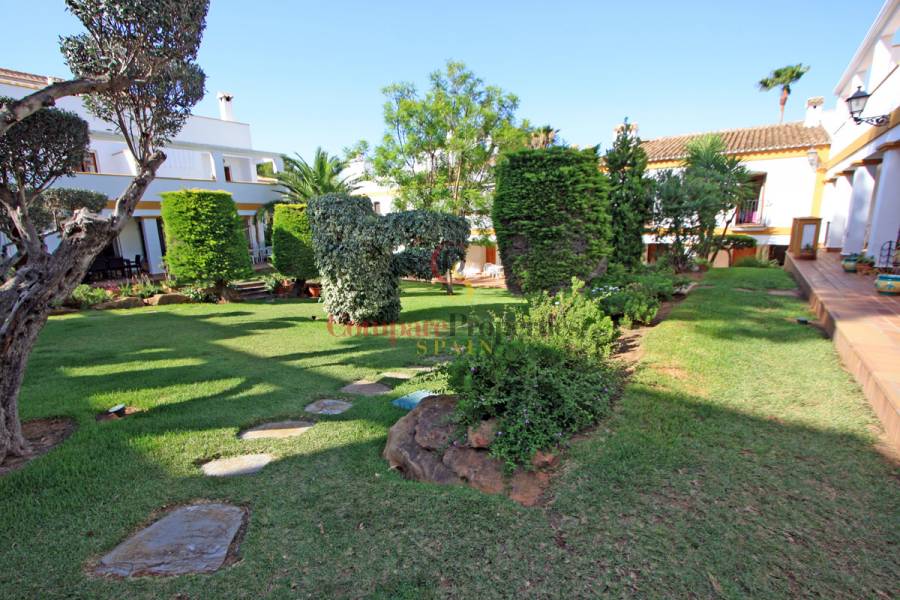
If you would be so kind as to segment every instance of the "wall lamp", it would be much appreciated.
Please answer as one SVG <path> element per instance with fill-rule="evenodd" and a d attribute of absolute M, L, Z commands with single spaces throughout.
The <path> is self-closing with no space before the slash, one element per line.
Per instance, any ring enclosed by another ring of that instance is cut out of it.
<path fill-rule="evenodd" d="M 857 89 L 846 101 L 848 105 L 850 115 L 857 125 L 864 122 L 874 126 L 883 126 L 889 124 L 889 115 L 882 115 L 871 117 L 861 117 L 862 113 L 869 98 L 871 95 L 863 91 L 859 85 Z"/>

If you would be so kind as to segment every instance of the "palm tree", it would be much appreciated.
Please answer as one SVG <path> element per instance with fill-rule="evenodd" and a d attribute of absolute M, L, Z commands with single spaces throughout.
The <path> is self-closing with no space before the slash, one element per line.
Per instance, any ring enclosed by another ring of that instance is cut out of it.
<path fill-rule="evenodd" d="M 345 171 L 350 162 L 335 156 L 331 156 L 321 148 L 317 148 L 311 165 L 297 153 L 295 157 L 283 156 L 284 170 L 275 174 L 281 189 L 281 197 L 260 207 L 257 213 L 261 218 L 263 215 L 270 216 L 276 204 L 289 203 L 307 203 L 311 198 L 328 193 L 352 193 L 360 183 L 360 177 L 347 175 Z"/>
<path fill-rule="evenodd" d="M 801 63 L 794 65 L 789 65 L 772 71 L 769 76 L 762 79 L 758 82 L 760 91 L 769 91 L 779 86 L 781 87 L 780 106 L 780 123 L 783 123 L 784 113 L 786 103 L 791 92 L 791 85 L 799 80 L 810 68 Z"/>
<path fill-rule="evenodd" d="M 550 147 L 554 144 L 559 130 L 552 128 L 549 124 L 531 131 L 531 137 L 529 141 L 528 146 L 533 149 L 541 149 Z"/>

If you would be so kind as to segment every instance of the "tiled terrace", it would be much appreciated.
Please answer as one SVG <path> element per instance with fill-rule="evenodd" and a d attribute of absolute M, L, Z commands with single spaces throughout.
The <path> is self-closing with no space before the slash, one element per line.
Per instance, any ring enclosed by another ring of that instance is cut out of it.
<path fill-rule="evenodd" d="M 817 260 L 794 260 L 789 254 L 784 268 L 794 276 L 812 308 L 831 336 L 844 364 L 857 380 L 881 421 L 894 448 L 900 450 L 900 296 L 878 295 L 873 286 L 874 276 L 864 276 L 844 272 L 840 266 L 840 254 L 820 252 Z"/>

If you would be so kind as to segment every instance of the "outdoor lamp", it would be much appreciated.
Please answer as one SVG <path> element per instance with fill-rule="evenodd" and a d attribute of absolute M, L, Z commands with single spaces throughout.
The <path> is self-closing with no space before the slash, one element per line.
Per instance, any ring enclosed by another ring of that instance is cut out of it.
<path fill-rule="evenodd" d="M 888 124 L 889 119 L 888 115 L 883 115 L 872 117 L 861 117 L 862 113 L 869 98 L 871 95 L 863 91 L 859 85 L 857 89 L 846 101 L 849 109 L 850 115 L 856 124 L 865 123 L 876 126 L 882 126 Z"/>
<path fill-rule="evenodd" d="M 817 150 L 814 148 L 810 148 L 807 152 L 807 158 L 809 163 L 812 168 L 817 168 L 819 164 L 819 156 Z"/>

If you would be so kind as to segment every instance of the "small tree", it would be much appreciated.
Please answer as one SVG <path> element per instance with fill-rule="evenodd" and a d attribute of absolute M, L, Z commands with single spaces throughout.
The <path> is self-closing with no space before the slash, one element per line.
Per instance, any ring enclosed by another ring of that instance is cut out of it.
<path fill-rule="evenodd" d="M 2 265 L 0 292 L 0 463 L 7 455 L 24 456 L 29 450 L 18 418 L 18 397 L 28 357 L 53 303 L 65 300 L 82 279 L 94 258 L 123 228 L 166 157 L 160 148 L 180 130 L 193 107 L 203 95 L 204 74 L 195 61 L 205 24 L 208 0 L 66 0 L 67 7 L 84 26 L 86 33 L 63 38 L 60 46 L 75 79 L 50 85 L 19 100 L 0 102 L 0 165 L 18 165 L 0 181 L 0 209 L 14 230 L 16 255 Z M 60 243 L 51 254 L 30 214 L 41 196 L 32 194 L 35 183 L 46 190 L 56 178 L 71 174 L 83 157 L 87 127 L 56 111 L 48 120 L 38 116 L 49 111 L 58 98 L 80 94 L 89 112 L 114 124 L 137 165 L 137 175 L 115 201 L 111 214 L 102 216 L 83 208 L 59 225 Z M 23 137 L 33 140 L 32 152 L 43 157 L 39 162 L 15 154 Z"/>
<path fill-rule="evenodd" d="M 453 294 L 452 272 L 454 264 L 465 258 L 470 228 L 468 221 L 462 217 L 446 213 L 419 210 L 390 213 L 385 218 L 395 247 L 402 246 L 406 249 L 401 253 L 395 255 L 395 264 L 400 275 L 413 276 L 420 279 L 430 279 L 444 273 L 445 281 L 445 288 L 448 294 Z"/>
<path fill-rule="evenodd" d="M 716 136 L 706 136 L 688 144 L 688 156 L 684 170 L 679 173 L 664 171 L 657 176 L 654 203 L 654 222 L 657 238 L 661 241 L 669 241 L 673 264 L 679 270 L 686 270 L 696 257 L 713 261 L 724 244 L 730 226 L 736 216 L 737 211 L 753 194 L 749 173 L 739 160 L 724 154 L 724 142 Z"/>
<path fill-rule="evenodd" d="M 506 267 L 508 288 L 515 293 L 546 290 L 552 292 L 569 285 L 574 276 L 586 281 L 605 272 L 609 253 L 610 222 L 608 209 L 606 177 L 601 173 L 596 149 L 549 148 L 537 150 L 523 150 L 507 154 L 497 169 L 497 189 L 494 200 L 493 219 L 502 261 Z"/>
<path fill-rule="evenodd" d="M 643 231 L 652 219 L 652 197 L 651 182 L 646 175 L 647 156 L 641 145 L 641 140 L 634 132 L 634 128 L 626 120 L 624 126 L 620 129 L 612 146 L 605 155 L 603 161 L 609 181 L 609 210 L 611 221 L 611 261 L 621 264 L 630 269 L 640 265 L 643 252 Z"/>
<path fill-rule="evenodd" d="M 253 271 L 242 224 L 232 197 L 229 192 L 193 189 L 161 193 L 163 200 L 161 212 L 164 225 L 166 244 L 165 262 L 169 273 L 178 282 L 213 282 L 220 297 L 224 293 L 228 281 L 248 276 Z"/>
<path fill-rule="evenodd" d="M 469 216 L 489 214 L 494 180 L 493 166 L 498 153 L 526 147 L 530 137 L 530 129 L 527 123 L 517 123 L 515 116 L 519 98 L 495 86 L 487 85 L 462 63 L 448 61 L 444 70 L 431 73 L 429 90 L 421 95 L 412 83 L 395 83 L 383 89 L 387 99 L 384 106 L 385 133 L 381 144 L 374 149 L 374 174 L 398 188 L 399 194 L 394 205 L 404 209 L 424 209 Z"/>
<path fill-rule="evenodd" d="M 315 263 L 312 242 L 312 234 L 305 205 L 299 204 L 276 205 L 274 211 L 272 240 L 273 250 L 272 262 L 276 270 L 281 273 L 297 279 L 301 289 L 307 279 L 317 278 L 318 274 Z"/>

